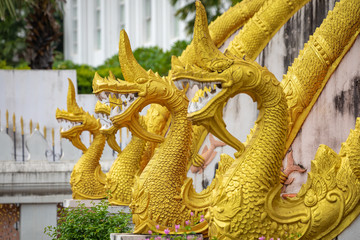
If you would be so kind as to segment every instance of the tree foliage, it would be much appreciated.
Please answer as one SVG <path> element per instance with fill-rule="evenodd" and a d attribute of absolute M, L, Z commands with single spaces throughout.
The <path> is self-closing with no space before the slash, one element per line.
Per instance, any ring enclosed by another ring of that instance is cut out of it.
<path fill-rule="evenodd" d="M 192 34 L 195 21 L 195 11 L 196 13 L 195 1 L 188 1 L 183 5 L 179 5 L 185 1 L 177 0 L 170 0 L 170 3 L 174 6 L 178 7 L 175 16 L 179 17 L 182 20 L 186 21 L 186 25 L 185 29 L 188 34 Z M 230 5 L 234 5 L 243 0 L 226 0 L 228 1 L 220 0 L 203 0 L 201 1 L 205 8 L 207 16 L 208 22 L 209 23 L 213 21 L 225 11 Z"/>
<path fill-rule="evenodd" d="M 104 77 L 109 75 L 110 70 L 117 78 L 124 79 L 122 74 L 118 57 L 118 54 L 116 54 L 106 60 L 104 64 L 97 67 L 97 68 L 84 64 L 79 65 L 72 62 L 68 60 L 66 61 L 58 61 L 53 64 L 53 69 L 76 69 L 77 73 L 78 93 L 92 93 L 92 82 L 95 72 L 98 72 L 100 76 Z M 189 43 L 185 41 L 176 41 L 170 50 L 164 51 L 160 48 L 156 46 L 154 47 L 144 47 L 136 49 L 133 53 L 136 59 L 141 66 L 146 70 L 151 69 L 156 72 L 163 76 L 167 75 L 171 67 L 171 55 L 179 56 L 183 51 Z"/>
<path fill-rule="evenodd" d="M 51 69 L 53 61 L 53 51 L 57 46 L 61 39 L 62 32 L 61 27 L 56 18 L 62 15 L 62 4 L 65 0 L 6 0 L 0 0 L 0 17 L 3 21 L 0 21 L 0 28 L 2 39 L 0 43 L 6 50 L 0 56 L 9 63 L 16 63 L 20 59 L 24 59 L 29 62 L 32 69 Z"/>
<path fill-rule="evenodd" d="M 24 53 L 26 49 L 25 37 L 25 33 L 26 29 L 25 30 L 26 20 L 20 16 L 16 18 L 7 18 L 0 21 L 0 50 L 1 48 L 0 55 L 0 59 L 11 65 L 18 64 L 25 57 Z"/>

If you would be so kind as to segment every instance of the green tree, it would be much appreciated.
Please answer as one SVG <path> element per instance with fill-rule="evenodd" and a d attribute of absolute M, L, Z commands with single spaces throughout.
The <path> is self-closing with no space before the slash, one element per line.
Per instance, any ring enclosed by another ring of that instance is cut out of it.
<path fill-rule="evenodd" d="M 2 20 L 0 24 L 5 28 L 10 25 L 5 22 L 13 20 L 13 23 L 19 21 L 25 21 L 26 25 L 26 31 L 25 35 L 26 49 L 24 56 L 26 60 L 30 62 L 30 67 L 33 69 L 51 69 L 53 61 L 53 51 L 57 46 L 62 34 L 61 27 L 54 17 L 57 15 L 62 17 L 62 4 L 65 0 L 58 1 L 54 0 L 29 0 L 25 1 L 21 0 L 0 0 L 0 17 Z M 12 39 L 4 39 L 5 48 L 10 48 Z M 23 43 L 23 40 L 15 40 L 16 44 Z M 15 33 L 20 37 L 21 31 Z M 15 32 L 17 29 L 10 30 Z M 8 59 L 12 56 L 9 56 L 5 59 Z M 16 54 L 16 51 L 11 53 Z M 15 36 L 13 34 L 9 37 Z M 13 58 L 9 60 L 12 62 Z"/>
<path fill-rule="evenodd" d="M 243 0 L 226 0 L 228 1 L 220 0 L 203 0 L 201 1 L 205 8 L 208 20 L 208 24 L 214 20 L 219 16 L 225 11 L 227 6 L 232 5 L 232 6 Z M 192 34 L 195 20 L 195 15 L 196 9 L 195 5 L 195 1 L 196 0 L 188 2 L 188 0 L 185 5 L 179 7 L 175 14 L 175 16 L 179 17 L 182 20 L 186 21 L 186 25 L 185 30 L 186 30 L 188 34 Z M 177 6 L 184 1 L 178 0 L 170 0 L 170 2 L 173 6 Z"/>

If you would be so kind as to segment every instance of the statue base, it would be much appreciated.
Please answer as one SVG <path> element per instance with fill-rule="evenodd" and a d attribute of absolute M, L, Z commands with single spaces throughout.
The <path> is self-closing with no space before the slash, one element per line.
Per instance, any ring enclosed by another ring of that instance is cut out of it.
<path fill-rule="evenodd" d="M 143 234 L 115 233 L 111 233 L 110 236 L 110 240 L 141 240 L 150 239 L 151 237 L 155 238 L 156 237 L 155 235 Z M 187 239 L 198 240 L 202 240 L 204 239 L 202 235 L 202 234 L 191 234 L 187 235 Z M 169 234 L 161 238 L 161 240 L 171 239 L 175 239 L 175 237 L 183 236 L 185 235 L 173 235 Z"/>

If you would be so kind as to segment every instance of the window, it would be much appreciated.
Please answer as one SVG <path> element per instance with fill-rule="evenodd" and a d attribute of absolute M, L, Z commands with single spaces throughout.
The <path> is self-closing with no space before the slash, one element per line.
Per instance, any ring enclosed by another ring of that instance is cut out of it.
<path fill-rule="evenodd" d="M 144 32 L 145 42 L 149 42 L 151 39 L 151 5 L 151 0 L 144 0 L 144 18 L 145 22 L 144 27 Z"/>
<path fill-rule="evenodd" d="M 95 43 L 96 49 L 101 49 L 101 9 L 100 0 L 96 0 L 95 5 Z"/>
<path fill-rule="evenodd" d="M 179 8 L 179 3 L 181 2 L 177 2 L 175 6 L 173 8 L 172 28 L 173 28 L 172 31 L 172 37 L 174 38 L 178 38 L 179 36 L 179 21 L 180 21 L 178 16 L 175 16 L 176 12 Z"/>
<path fill-rule="evenodd" d="M 72 24 L 73 31 L 72 32 L 72 50 L 73 54 L 77 54 L 78 52 L 78 22 L 77 5 L 77 0 L 73 0 L 71 3 Z"/>
<path fill-rule="evenodd" d="M 119 25 L 118 29 L 119 27 L 119 32 L 123 29 L 125 28 L 125 5 L 124 0 L 119 0 L 119 19 L 118 23 Z"/>

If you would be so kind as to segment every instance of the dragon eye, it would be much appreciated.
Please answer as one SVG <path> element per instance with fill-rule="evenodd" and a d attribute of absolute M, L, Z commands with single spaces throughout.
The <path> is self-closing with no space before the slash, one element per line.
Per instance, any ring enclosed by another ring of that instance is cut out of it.
<path fill-rule="evenodd" d="M 146 78 L 138 78 L 134 81 L 137 82 L 135 83 L 142 84 L 148 81 Z"/>
<path fill-rule="evenodd" d="M 216 71 L 221 72 L 225 69 L 227 69 L 232 63 L 233 62 L 226 59 L 216 59 L 211 62 L 211 68 Z"/>

